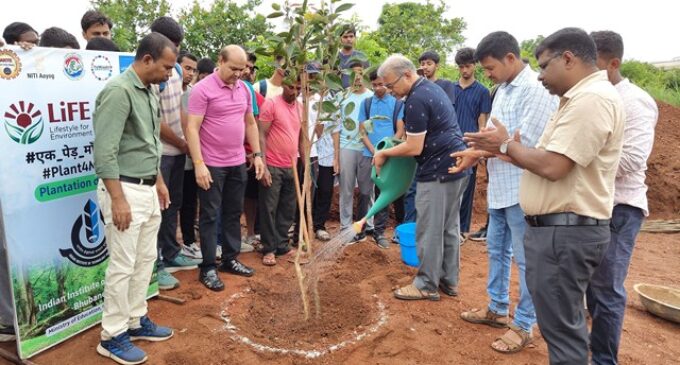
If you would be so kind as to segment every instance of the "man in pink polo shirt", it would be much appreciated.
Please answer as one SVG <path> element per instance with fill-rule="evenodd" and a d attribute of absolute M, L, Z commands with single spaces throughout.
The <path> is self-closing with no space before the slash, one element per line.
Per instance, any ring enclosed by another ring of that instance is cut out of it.
<path fill-rule="evenodd" d="M 246 158 L 243 143 L 245 137 L 248 143 L 253 147 L 257 180 L 262 177 L 264 169 L 258 136 L 258 128 L 254 118 L 250 91 L 239 78 L 246 66 L 247 57 L 245 51 L 238 45 L 230 45 L 223 48 L 219 56 L 218 69 L 193 87 L 189 100 L 188 111 L 189 115 L 186 136 L 194 165 L 200 203 L 199 231 L 203 261 L 200 265 L 199 279 L 209 290 L 218 291 L 224 290 L 224 285 L 218 276 L 216 270 L 217 219 L 221 211 L 221 226 L 223 239 L 222 262 L 217 270 L 243 276 L 252 276 L 255 271 L 237 260 L 241 245 L 240 232 L 240 216 L 242 212 L 244 191 L 246 184 Z"/>
<path fill-rule="evenodd" d="M 301 104 L 296 100 L 299 93 L 299 85 L 284 85 L 282 95 L 266 99 L 260 111 L 259 120 L 260 145 L 266 156 L 266 166 L 259 190 L 258 209 L 263 257 L 262 261 L 264 265 L 271 266 L 276 265 L 276 256 L 291 255 L 296 251 L 288 246 L 288 231 L 293 222 L 296 209 L 296 197 L 294 177 L 292 166 L 297 160 L 301 128 Z"/>

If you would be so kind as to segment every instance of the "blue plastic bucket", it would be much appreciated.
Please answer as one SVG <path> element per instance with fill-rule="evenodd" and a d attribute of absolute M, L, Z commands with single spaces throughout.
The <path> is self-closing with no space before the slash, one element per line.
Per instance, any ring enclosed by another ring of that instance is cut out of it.
<path fill-rule="evenodd" d="M 416 223 L 405 223 L 400 225 L 396 229 L 396 234 L 398 238 L 400 246 L 402 261 L 407 265 L 414 267 L 419 267 L 419 260 L 417 255 L 416 242 Z"/>

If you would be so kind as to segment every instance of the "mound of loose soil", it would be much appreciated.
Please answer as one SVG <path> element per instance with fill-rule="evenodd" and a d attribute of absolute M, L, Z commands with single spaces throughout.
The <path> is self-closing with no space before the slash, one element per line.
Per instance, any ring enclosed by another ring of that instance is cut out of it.
<path fill-rule="evenodd" d="M 656 219 L 676 219 L 680 217 L 680 109 L 662 102 L 657 102 L 659 109 L 659 117 L 655 131 L 655 141 L 653 150 L 648 162 L 648 167 L 646 184 L 649 186 L 648 199 L 651 218 Z"/>

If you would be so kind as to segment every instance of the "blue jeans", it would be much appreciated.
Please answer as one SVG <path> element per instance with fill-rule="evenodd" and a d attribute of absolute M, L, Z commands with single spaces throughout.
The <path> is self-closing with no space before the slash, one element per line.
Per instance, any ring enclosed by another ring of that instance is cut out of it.
<path fill-rule="evenodd" d="M 487 235 L 487 244 L 489 259 L 489 274 L 487 286 L 487 292 L 490 298 L 489 310 L 502 315 L 508 314 L 510 301 L 509 292 L 511 269 L 511 261 L 513 256 L 519 270 L 520 298 L 515 310 L 513 324 L 530 333 L 532 328 L 536 321 L 536 316 L 532 300 L 526 285 L 525 271 L 526 265 L 524 250 L 524 238 L 526 227 L 523 212 L 518 204 L 500 209 L 488 209 L 489 215 L 489 225 Z"/>
<path fill-rule="evenodd" d="M 636 237 L 641 227 L 644 215 L 641 209 L 627 205 L 619 204 L 614 207 L 610 225 L 611 235 L 611 241 L 599 266 L 593 275 L 589 286 L 586 292 L 588 309 L 592 318 L 592 330 L 590 335 L 592 356 L 592 363 L 597 365 L 618 363 L 617 357 L 627 296 L 624 284 L 635 242 Z"/>
<path fill-rule="evenodd" d="M 403 223 L 416 222 L 416 217 L 417 215 L 415 202 L 416 194 L 416 189 L 417 183 L 415 177 L 410 187 L 404 196 L 404 218 Z"/>

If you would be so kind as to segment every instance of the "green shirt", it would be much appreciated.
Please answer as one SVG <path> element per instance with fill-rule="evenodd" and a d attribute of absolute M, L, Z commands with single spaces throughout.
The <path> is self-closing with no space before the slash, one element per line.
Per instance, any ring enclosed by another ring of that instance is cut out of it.
<path fill-rule="evenodd" d="M 120 175 L 138 178 L 148 178 L 157 175 L 159 169 L 162 150 L 162 144 L 160 140 L 160 119 L 159 98 L 150 87 L 145 86 L 134 71 L 132 66 L 123 73 L 113 78 L 98 95 L 96 101 L 93 122 L 95 134 L 94 149 L 94 156 L 96 173 L 100 179 L 118 179 Z"/>

